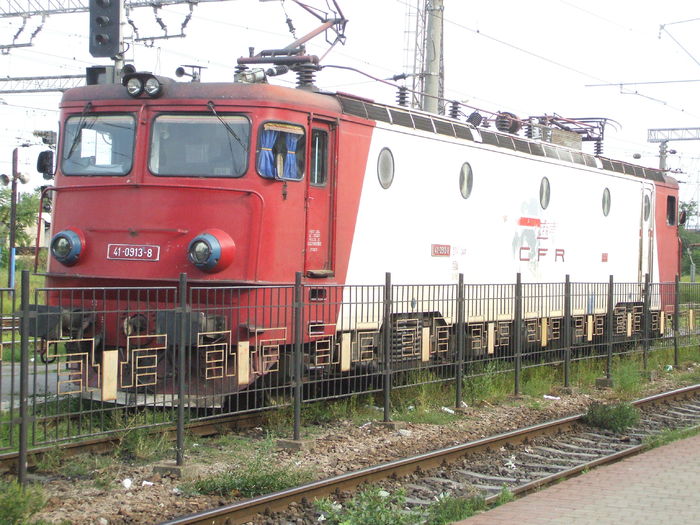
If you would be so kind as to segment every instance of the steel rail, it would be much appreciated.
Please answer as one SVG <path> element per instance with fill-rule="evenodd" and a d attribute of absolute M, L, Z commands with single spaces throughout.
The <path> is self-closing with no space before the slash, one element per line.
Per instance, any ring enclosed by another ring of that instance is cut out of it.
<path fill-rule="evenodd" d="M 253 520 L 258 514 L 284 510 L 293 502 L 298 502 L 304 499 L 322 498 L 340 490 L 352 490 L 361 484 L 410 474 L 418 470 L 427 470 L 468 455 L 489 449 L 496 449 L 506 444 L 520 443 L 538 436 L 562 433 L 581 421 L 585 414 L 579 414 L 473 441 L 351 472 L 330 478 L 313 482 L 297 487 L 253 498 L 216 508 L 162 522 L 160 525 L 176 525 L 241 523 Z M 586 469 L 618 460 L 646 450 L 643 444 L 616 453 L 528 483 L 513 489 L 513 493 L 520 494 L 577 474 Z M 700 384 L 636 400 L 632 404 L 638 407 L 690 397 L 700 392 Z M 487 498 L 487 502 L 495 501 L 496 497 Z"/>
<path fill-rule="evenodd" d="M 57 447 L 64 451 L 67 456 L 72 456 L 84 453 L 102 454 L 111 451 L 122 438 L 120 434 L 124 430 L 113 430 L 106 436 L 83 439 L 56 444 L 52 444 L 37 448 L 29 449 L 28 454 L 28 460 L 29 466 L 34 466 L 43 455 L 55 453 Z M 185 427 L 191 433 L 198 436 L 207 436 L 220 434 L 222 429 L 237 430 L 253 428 L 260 425 L 261 412 L 250 412 L 243 414 L 226 416 L 188 423 Z M 0 454 L 0 473 L 12 471 L 17 468 L 18 455 L 17 451 Z M 176 429 L 175 423 L 164 426 L 147 427 L 149 432 L 166 434 L 166 438 L 174 441 Z"/>

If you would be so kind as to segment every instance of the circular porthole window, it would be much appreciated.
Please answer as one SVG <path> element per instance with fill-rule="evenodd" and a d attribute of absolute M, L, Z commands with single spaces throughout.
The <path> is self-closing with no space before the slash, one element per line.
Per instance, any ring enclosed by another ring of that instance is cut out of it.
<path fill-rule="evenodd" d="M 611 197 L 610 192 L 608 188 L 605 188 L 603 193 L 602 202 L 602 208 L 603 214 L 607 217 L 610 211 L 611 203 Z"/>
<path fill-rule="evenodd" d="M 644 221 L 648 221 L 648 220 L 650 216 L 651 208 L 651 204 L 650 197 L 647 195 L 644 196 L 643 209 L 643 215 Z"/>
<path fill-rule="evenodd" d="M 463 198 L 466 199 L 469 197 L 472 191 L 473 181 L 473 173 L 470 164 L 465 162 L 462 166 L 460 171 L 459 180 L 460 191 Z"/>
<path fill-rule="evenodd" d="M 384 189 L 388 189 L 391 185 L 393 181 L 395 168 L 393 155 L 390 149 L 385 147 L 379 153 L 377 166 L 378 178 L 381 185 Z"/>
<path fill-rule="evenodd" d="M 540 202 L 542 209 L 546 209 L 548 207 L 550 200 L 550 183 L 547 177 L 543 177 L 541 181 L 539 196 L 540 196 Z"/>

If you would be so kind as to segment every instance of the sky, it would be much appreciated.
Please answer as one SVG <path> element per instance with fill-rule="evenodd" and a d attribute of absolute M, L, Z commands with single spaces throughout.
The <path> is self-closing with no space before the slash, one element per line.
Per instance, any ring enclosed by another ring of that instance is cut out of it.
<path fill-rule="evenodd" d="M 477 0 L 444 0 L 445 96 L 488 111 L 509 111 L 521 117 L 556 114 L 565 117 L 606 117 L 617 123 L 606 128 L 604 155 L 648 166 L 658 166 L 658 145 L 647 143 L 647 129 L 700 127 L 700 10 L 687 0 Z M 175 68 L 186 63 L 204 66 L 202 81 L 231 81 L 237 57 L 246 56 L 251 45 L 257 50 L 284 47 L 294 40 L 285 21 L 289 15 L 299 37 L 318 25 L 317 20 L 290 1 L 234 0 L 196 4 L 185 32 L 187 37 L 133 43 L 125 55 L 139 70 L 174 77 Z M 412 69 L 413 20 L 410 16 L 418 0 L 337 0 L 348 21 L 345 46 L 336 46 L 324 59 L 322 64 L 349 66 L 383 79 Z M 110 63 L 109 59 L 95 59 L 88 53 L 88 14 L 48 16 L 30 47 L 15 48 L 0 56 L 0 77 L 83 74 L 86 66 Z M 0 173 L 10 173 L 12 148 L 36 141 L 31 130 L 57 128 L 60 93 L 44 94 L 0 94 Z M 329 68 L 318 74 L 317 83 L 323 89 L 353 93 L 386 103 L 395 102 L 395 89 L 358 74 Z M 667 159 L 681 184 L 681 200 L 700 199 L 700 141 L 675 141 L 668 146 L 678 152 Z M 141 37 L 162 35 L 152 8 L 138 8 L 129 13 Z M 157 12 L 172 34 L 177 34 L 189 10 L 188 6 L 165 6 Z M 42 147 L 20 148 L 20 168 L 33 178 L 25 190 L 44 182 L 34 168 L 36 156 Z M 3 17 L 0 21 L 0 44 L 11 43 L 23 20 Z M 41 17 L 31 17 L 16 42 L 23 42 L 42 22 Z M 329 48 L 321 37 L 308 46 L 309 53 L 321 55 Z M 292 86 L 295 78 L 289 74 L 272 82 Z M 309 4 L 326 10 L 326 0 L 305 0 Z"/>

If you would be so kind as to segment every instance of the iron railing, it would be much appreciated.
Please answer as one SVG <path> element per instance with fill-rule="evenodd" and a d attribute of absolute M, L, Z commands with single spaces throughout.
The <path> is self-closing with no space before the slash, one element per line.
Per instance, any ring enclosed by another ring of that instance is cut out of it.
<path fill-rule="evenodd" d="M 325 285 L 303 282 L 300 273 L 292 286 L 221 287 L 190 285 L 183 274 L 179 286 L 144 288 L 38 288 L 30 294 L 28 272 L 24 272 L 19 302 L 12 289 L 0 289 L 0 306 L 3 324 L 0 369 L 0 452 L 20 450 L 19 478 L 25 482 L 27 450 L 79 439 L 121 433 L 126 430 L 177 424 L 176 460 L 183 463 L 184 422 L 252 411 L 294 407 L 294 437 L 298 439 L 302 404 L 362 393 L 383 393 L 383 418 L 391 419 L 391 391 L 428 383 L 455 383 L 455 406 L 462 405 L 464 381 L 486 374 L 512 374 L 514 394 L 520 393 L 525 370 L 542 366 L 560 366 L 563 386 L 570 386 L 572 364 L 587 360 L 600 360 L 609 379 L 614 356 L 641 354 L 645 369 L 652 352 L 674 348 L 674 365 L 679 365 L 679 348 L 697 344 L 699 332 L 700 285 L 685 283 L 656 283 L 578 282 L 522 283 L 519 274 L 512 284 L 465 284 L 461 274 L 457 285 L 394 285 L 388 273 L 384 285 L 357 286 Z"/>

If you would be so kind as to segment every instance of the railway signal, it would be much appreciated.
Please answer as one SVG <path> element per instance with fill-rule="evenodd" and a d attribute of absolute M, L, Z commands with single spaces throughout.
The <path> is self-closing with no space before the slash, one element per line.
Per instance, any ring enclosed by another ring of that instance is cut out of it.
<path fill-rule="evenodd" d="M 121 25 L 120 21 L 122 6 L 122 0 L 90 0 L 89 4 L 90 26 L 90 33 L 89 48 L 90 54 L 94 57 L 113 57 L 119 54 L 121 42 Z"/>

